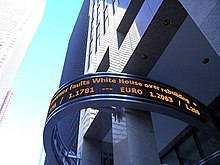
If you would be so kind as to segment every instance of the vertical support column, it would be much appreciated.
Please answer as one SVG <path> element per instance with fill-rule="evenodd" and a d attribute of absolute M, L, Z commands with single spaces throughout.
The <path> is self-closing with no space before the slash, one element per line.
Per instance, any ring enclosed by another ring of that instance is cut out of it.
<path fill-rule="evenodd" d="M 114 165 L 138 165 L 142 164 L 151 165 L 160 165 L 159 155 L 156 144 L 156 139 L 155 139 L 153 127 L 150 113 L 146 112 L 140 112 L 133 110 L 125 110 L 124 114 L 125 120 L 121 120 L 119 123 L 113 122 L 113 149 L 114 161 Z"/>
<path fill-rule="evenodd" d="M 101 141 L 92 139 L 84 138 L 83 144 L 83 148 L 81 158 L 80 165 L 101 165 Z"/>

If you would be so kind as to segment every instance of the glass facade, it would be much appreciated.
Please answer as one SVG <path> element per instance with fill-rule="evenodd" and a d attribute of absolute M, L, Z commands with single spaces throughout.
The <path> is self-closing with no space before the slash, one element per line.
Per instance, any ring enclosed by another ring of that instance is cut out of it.
<path fill-rule="evenodd" d="M 186 139 L 180 142 L 172 148 L 173 149 L 169 152 L 161 159 L 162 165 L 204 165 L 202 164 L 211 165 L 220 165 L 220 139 L 217 139 L 211 136 L 207 133 L 202 132 L 195 130 L 197 131 L 192 131 L 192 133 L 183 139 Z"/>
<path fill-rule="evenodd" d="M 212 155 L 214 156 L 212 160 L 211 158 L 208 162 L 208 164 L 213 165 L 219 165 L 220 163 L 220 139 L 216 139 L 208 134 L 209 133 L 205 133 L 197 132 L 196 135 L 198 137 L 198 141 L 201 147 L 202 152 L 205 158 L 206 158 Z M 214 154 L 212 153 L 217 153 L 215 154 Z"/>
<path fill-rule="evenodd" d="M 185 164 L 193 164 L 200 160 L 201 158 L 201 156 L 200 155 L 194 139 L 192 135 L 189 137 L 181 144 L 179 146 L 177 149 L 178 154 L 180 162 L 184 165 Z"/>

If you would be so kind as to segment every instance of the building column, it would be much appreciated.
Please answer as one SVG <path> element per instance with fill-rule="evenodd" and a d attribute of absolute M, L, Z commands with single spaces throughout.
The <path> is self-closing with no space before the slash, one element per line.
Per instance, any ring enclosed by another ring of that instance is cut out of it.
<path fill-rule="evenodd" d="M 156 139 L 155 139 L 153 127 L 150 113 L 141 111 L 129 110 L 125 110 L 124 114 L 122 119 L 117 121 L 113 122 L 113 147 L 114 165 L 138 165 L 142 164 L 149 165 L 160 165 L 159 153 L 158 152 L 156 144 Z"/>
<path fill-rule="evenodd" d="M 92 139 L 84 138 L 83 143 L 83 147 L 81 156 L 80 165 L 101 165 L 101 141 Z"/>

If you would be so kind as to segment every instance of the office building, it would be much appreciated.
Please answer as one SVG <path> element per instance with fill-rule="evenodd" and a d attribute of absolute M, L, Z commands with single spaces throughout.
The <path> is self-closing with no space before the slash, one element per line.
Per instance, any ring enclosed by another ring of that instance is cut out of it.
<path fill-rule="evenodd" d="M 0 108 L 0 128 L 1 128 L 4 117 L 7 111 L 8 105 L 9 107 L 10 101 L 11 99 L 13 94 L 12 91 L 9 90 L 7 93 L 5 98 Z"/>
<path fill-rule="evenodd" d="M 12 82 L 18 68 L 24 56 L 41 20 L 43 15 L 46 2 L 45 0 L 36 1 L 32 0 L 0 0 L 0 16 L 1 14 L 0 21 L 0 108 L 4 101 L 8 91 L 11 87 Z"/>
<path fill-rule="evenodd" d="M 70 38 L 59 89 L 51 101 L 44 131 L 44 144 L 47 156 L 45 164 L 114 165 L 127 165 L 131 164 L 140 165 L 144 164 L 148 165 L 172 165 L 201 164 L 217 165 L 220 161 L 220 109 L 220 89 L 219 85 L 220 79 L 220 33 L 219 29 L 220 23 L 220 0 L 209 1 L 161 0 L 92 0 L 84 2 Z"/>

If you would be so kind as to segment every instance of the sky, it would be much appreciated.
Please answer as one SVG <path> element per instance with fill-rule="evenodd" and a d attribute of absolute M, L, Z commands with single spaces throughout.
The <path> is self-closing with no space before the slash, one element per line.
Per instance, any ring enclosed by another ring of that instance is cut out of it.
<path fill-rule="evenodd" d="M 12 87 L 13 97 L 0 130 L 0 165 L 40 165 L 39 161 L 43 143 L 43 130 L 47 112 L 51 98 L 58 89 L 61 74 L 69 39 L 81 6 L 82 4 L 82 0 L 63 0 L 61 1 L 47 0 L 47 3 L 42 21 L 28 49 L 16 76 Z"/>

